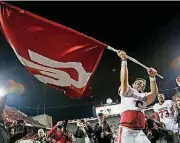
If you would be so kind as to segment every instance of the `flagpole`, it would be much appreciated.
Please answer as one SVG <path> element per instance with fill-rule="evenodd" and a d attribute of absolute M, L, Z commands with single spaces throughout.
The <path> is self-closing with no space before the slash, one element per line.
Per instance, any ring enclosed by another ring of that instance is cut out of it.
<path fill-rule="evenodd" d="M 147 70 L 150 68 L 146 66 L 135 59 L 129 56 L 127 56 L 128 59 L 137 64 L 141 66 Z M 108 46 L 107 49 L 108 49 L 117 53 L 118 53 L 118 50 L 110 46 Z M 159 74 L 156 75 L 162 79 L 165 78 Z"/>

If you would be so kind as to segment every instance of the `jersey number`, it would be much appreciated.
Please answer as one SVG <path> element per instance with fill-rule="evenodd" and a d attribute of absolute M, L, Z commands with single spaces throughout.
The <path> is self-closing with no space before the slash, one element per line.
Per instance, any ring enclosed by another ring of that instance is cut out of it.
<path fill-rule="evenodd" d="M 159 113 L 162 119 L 163 118 L 166 117 L 164 118 L 169 117 L 169 113 L 168 110 L 161 110 Z"/>
<path fill-rule="evenodd" d="M 136 106 L 136 107 L 143 108 L 143 102 L 138 100 L 135 102 Z"/>

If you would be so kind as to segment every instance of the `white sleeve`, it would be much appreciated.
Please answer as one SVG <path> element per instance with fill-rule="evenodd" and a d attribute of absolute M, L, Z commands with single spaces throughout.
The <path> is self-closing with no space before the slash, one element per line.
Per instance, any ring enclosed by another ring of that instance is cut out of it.
<path fill-rule="evenodd" d="M 171 107 L 173 104 L 172 100 L 167 100 L 168 105 Z"/>
<path fill-rule="evenodd" d="M 156 103 L 153 107 L 154 112 L 158 112 L 157 108 L 156 107 Z"/>
<path fill-rule="evenodd" d="M 131 92 L 131 88 L 132 89 L 130 85 L 128 85 L 128 90 L 126 96 L 129 96 Z M 119 86 L 118 93 L 121 97 L 122 95 L 120 94 L 120 90 L 121 90 Z"/>

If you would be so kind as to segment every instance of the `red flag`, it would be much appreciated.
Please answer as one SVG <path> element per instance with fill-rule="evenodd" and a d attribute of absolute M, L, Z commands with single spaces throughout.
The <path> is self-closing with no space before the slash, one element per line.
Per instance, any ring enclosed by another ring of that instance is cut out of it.
<path fill-rule="evenodd" d="M 0 21 L 1 29 L 5 36 L 7 40 L 13 49 L 16 55 L 23 65 L 40 81 L 51 86 L 65 91 L 65 94 L 75 98 L 79 98 L 84 95 L 88 94 L 90 90 L 90 81 L 94 73 L 103 53 L 104 49 L 108 46 L 96 40 L 71 29 L 46 19 L 3 2 L 0 2 Z"/>

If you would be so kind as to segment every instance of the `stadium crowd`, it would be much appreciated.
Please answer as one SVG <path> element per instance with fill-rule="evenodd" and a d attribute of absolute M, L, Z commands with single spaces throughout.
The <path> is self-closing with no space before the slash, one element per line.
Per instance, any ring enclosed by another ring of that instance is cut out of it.
<path fill-rule="evenodd" d="M 79 119 L 66 121 L 59 121 L 49 132 L 45 126 L 36 121 L 31 117 L 29 117 L 16 109 L 11 107 L 5 106 L 4 111 L 2 115 L 4 123 L 8 132 L 10 135 L 10 143 L 15 143 L 15 142 L 19 143 L 24 140 L 30 140 L 35 143 L 73 143 L 77 142 L 77 143 L 81 142 L 88 143 L 116 143 L 118 138 L 119 128 L 119 121 L 120 115 L 114 115 L 104 116 L 103 113 L 99 113 L 97 118 Z M 170 130 L 167 130 L 165 124 L 156 119 L 156 114 L 154 111 L 153 107 L 148 107 L 149 110 L 145 110 L 144 113 L 146 121 L 146 125 L 144 129 L 144 132 L 148 138 L 152 143 L 161 142 L 169 142 L 167 143 L 176 142 L 180 141 L 177 140 L 174 132 Z M 180 107 L 179 96 L 175 95 L 172 101 L 173 105 L 180 111 Z M 175 117 L 176 117 L 175 121 L 179 123 L 179 118 L 176 113 Z M 104 131 L 104 135 L 100 134 Z M 102 121 L 104 124 L 100 125 Z M 101 128 L 104 126 L 104 129 Z M 59 134 L 56 132 L 60 132 Z M 101 140 L 102 138 L 103 136 L 103 140 Z"/>

